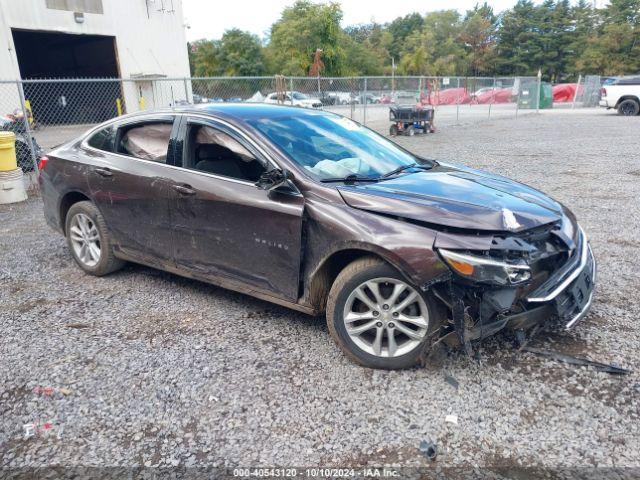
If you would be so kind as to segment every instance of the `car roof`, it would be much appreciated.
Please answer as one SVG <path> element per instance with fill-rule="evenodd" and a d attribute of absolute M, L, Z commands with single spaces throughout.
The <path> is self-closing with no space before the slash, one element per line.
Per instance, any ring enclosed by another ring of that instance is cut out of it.
<path fill-rule="evenodd" d="M 227 117 L 231 117 L 243 121 L 248 121 L 256 119 L 288 117 L 293 117 L 297 118 L 321 115 L 331 115 L 331 113 L 320 110 L 308 109 L 292 106 L 261 103 L 228 103 L 224 104 L 208 104 L 198 105 L 188 109 L 195 113 L 207 112 L 213 115 L 219 115 Z"/>
<path fill-rule="evenodd" d="M 113 119 L 108 122 L 127 120 L 135 120 L 138 118 L 156 115 L 163 115 L 176 113 L 187 114 L 191 113 L 196 114 L 206 114 L 235 123 L 243 123 L 258 119 L 273 118 L 301 118 L 315 116 L 333 116 L 337 114 L 316 109 L 310 109 L 293 106 L 275 104 L 259 103 L 212 103 L 210 104 L 186 105 L 177 106 L 173 108 L 167 108 L 141 111 L 128 114 L 124 116 Z"/>

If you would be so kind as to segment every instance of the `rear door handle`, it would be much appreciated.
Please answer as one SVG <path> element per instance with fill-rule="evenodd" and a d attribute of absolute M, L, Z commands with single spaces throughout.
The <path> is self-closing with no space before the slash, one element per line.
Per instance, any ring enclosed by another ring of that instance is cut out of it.
<path fill-rule="evenodd" d="M 172 185 L 173 189 L 183 195 L 194 195 L 196 192 L 195 188 L 194 190 L 190 185 Z"/>
<path fill-rule="evenodd" d="M 95 172 L 100 175 L 104 177 L 109 177 L 113 176 L 113 172 L 108 168 L 95 168 Z"/>

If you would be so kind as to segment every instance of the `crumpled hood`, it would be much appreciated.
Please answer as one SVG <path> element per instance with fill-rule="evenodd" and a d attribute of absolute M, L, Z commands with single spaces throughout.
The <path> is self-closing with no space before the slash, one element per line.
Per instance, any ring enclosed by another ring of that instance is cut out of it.
<path fill-rule="evenodd" d="M 338 190 L 347 204 L 355 208 L 424 222 L 447 227 L 493 231 L 508 231 L 517 232 L 557 221 L 562 218 L 562 205 L 539 191 L 504 177 L 464 167 L 442 163 L 430 170 L 401 175 L 378 183 L 340 186 Z"/>

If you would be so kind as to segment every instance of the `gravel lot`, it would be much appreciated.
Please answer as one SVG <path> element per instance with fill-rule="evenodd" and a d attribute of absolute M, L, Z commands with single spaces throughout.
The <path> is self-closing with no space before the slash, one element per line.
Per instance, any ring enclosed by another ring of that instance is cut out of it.
<path fill-rule="evenodd" d="M 640 160 L 638 152 L 639 118 L 623 118 L 601 111 L 551 111 L 518 119 L 497 119 L 473 125 L 443 127 L 434 135 L 399 138 L 399 142 L 424 155 L 490 170 L 536 186 L 571 207 L 590 236 L 599 265 L 599 286 L 592 313 L 573 331 L 541 334 L 532 345 L 623 365 L 635 372 L 621 377 L 561 364 L 512 349 L 512 339 L 505 334 L 484 343 L 479 363 L 458 354 L 447 358 L 441 367 L 397 372 L 372 371 L 351 364 L 331 341 L 323 318 L 313 318 L 213 286 L 135 265 L 103 279 L 86 276 L 74 265 L 63 238 L 46 227 L 38 199 L 0 209 L 0 467 L 53 465 L 120 466 L 237 466 L 339 466 L 373 464 L 444 467 L 455 465 L 503 468 L 522 466 L 557 467 L 640 467 L 640 338 L 640 275 L 636 266 L 640 253 Z M 23 424 L 51 419 L 65 428 L 61 434 L 24 439 Z M 424 438 L 436 439 L 440 450 L 437 462 L 429 463 L 417 449 Z M 33 392 L 37 385 L 68 389 L 51 397 Z M 449 374 L 460 382 L 457 390 L 444 379 Z M 445 423 L 446 414 L 457 414 L 458 424 Z"/>

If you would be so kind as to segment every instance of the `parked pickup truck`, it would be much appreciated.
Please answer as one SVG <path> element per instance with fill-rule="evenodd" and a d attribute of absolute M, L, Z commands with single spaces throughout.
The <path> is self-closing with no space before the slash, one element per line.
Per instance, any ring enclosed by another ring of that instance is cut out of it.
<path fill-rule="evenodd" d="M 599 105 L 608 109 L 615 108 L 620 115 L 631 116 L 640 114 L 640 76 L 632 76 L 630 77 L 621 77 L 609 84 L 603 86 L 601 90 L 601 97 Z"/>

